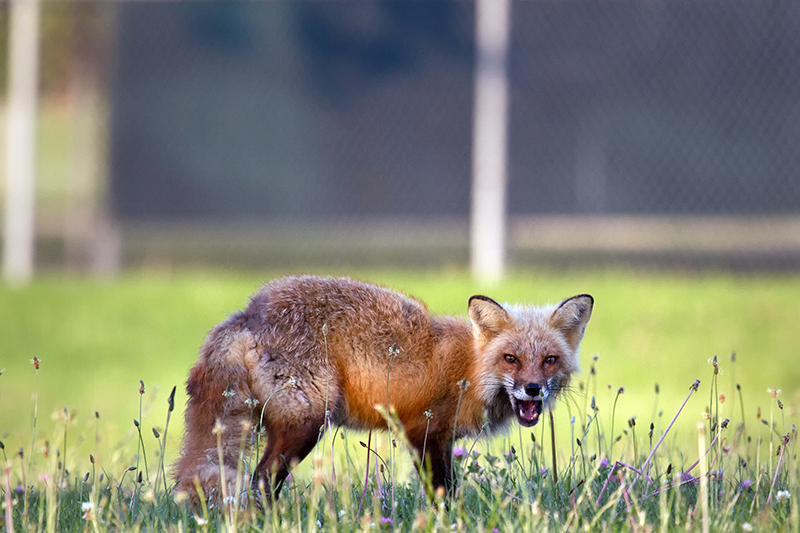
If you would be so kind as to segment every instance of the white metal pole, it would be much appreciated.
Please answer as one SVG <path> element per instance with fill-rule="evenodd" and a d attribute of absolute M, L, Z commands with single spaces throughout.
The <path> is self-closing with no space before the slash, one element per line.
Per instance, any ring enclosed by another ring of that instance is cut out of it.
<path fill-rule="evenodd" d="M 6 200 L 4 234 L 4 274 L 7 281 L 13 284 L 25 284 L 32 278 L 34 263 L 34 241 L 36 150 L 36 130 L 38 83 L 40 11 L 40 0 L 11 0 L 9 7 L 9 48 L 6 149 Z"/>
<path fill-rule="evenodd" d="M 473 121 L 473 171 L 470 240 L 470 257 L 473 276 L 484 282 L 491 283 L 499 281 L 504 274 L 506 266 L 507 228 L 507 186 L 506 169 L 507 147 L 508 97 L 507 64 L 510 29 L 510 0 L 476 0 L 476 64 Z"/>

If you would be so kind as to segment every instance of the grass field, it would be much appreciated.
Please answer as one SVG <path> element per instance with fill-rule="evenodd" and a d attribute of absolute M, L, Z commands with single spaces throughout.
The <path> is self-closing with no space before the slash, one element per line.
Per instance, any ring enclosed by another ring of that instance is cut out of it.
<path fill-rule="evenodd" d="M 574 466 L 559 484 L 539 477 L 532 467 L 552 469 L 546 423 L 524 432 L 514 425 L 506 438 L 472 443 L 484 462 L 491 453 L 501 458 L 494 468 L 464 475 L 475 505 L 486 510 L 460 516 L 457 508 L 447 511 L 454 521 L 492 531 L 492 504 L 506 509 L 497 527 L 502 531 L 515 523 L 506 504 L 487 497 L 492 486 L 506 492 L 523 489 L 528 502 L 540 500 L 549 526 L 589 526 L 596 514 L 575 522 L 563 522 L 566 514 L 594 502 L 574 485 L 580 479 L 598 495 L 604 472 L 593 465 L 602 459 L 640 464 L 680 407 L 696 378 L 702 381 L 666 438 L 658 474 L 664 477 L 667 462 L 682 471 L 698 458 L 698 422 L 705 423 L 707 443 L 715 433 L 702 414 L 710 408 L 712 419 L 731 418 L 730 429 L 719 438 L 750 464 L 745 468 L 726 455 L 715 464 L 729 463 L 730 484 L 761 476 L 762 498 L 749 496 L 754 514 L 733 516 L 732 525 L 770 519 L 782 528 L 797 528 L 797 499 L 796 423 L 800 394 L 800 304 L 800 275 L 739 276 L 724 274 L 653 274 L 616 270 L 594 271 L 519 271 L 495 289 L 478 288 L 464 271 L 448 271 L 347 272 L 353 276 L 391 286 L 424 299 L 434 313 L 465 314 L 468 296 L 482 292 L 500 301 L 546 303 L 587 291 L 597 301 L 582 347 L 583 374 L 576 377 L 572 394 L 555 410 L 558 470 Z M 20 448 L 33 471 L 46 469 L 45 445 L 62 450 L 63 466 L 75 480 L 101 463 L 107 478 L 121 480 L 128 466 L 150 460 L 149 477 L 158 469 L 161 441 L 153 437 L 152 428 L 164 434 L 167 394 L 174 385 L 178 391 L 164 456 L 167 465 L 176 457 L 184 401 L 183 384 L 206 332 L 233 310 L 243 308 L 251 291 L 280 272 L 252 273 L 144 271 L 108 282 L 46 277 L 21 291 L 0 287 L 0 434 L 10 464 L 9 485 L 21 482 L 15 455 Z M 786 513 L 765 517 L 758 513 L 768 495 L 780 437 L 791 435 L 780 478 L 787 485 Z M 306 501 L 303 513 L 288 505 L 285 519 L 311 517 L 324 489 L 316 484 L 313 461 L 306 461 L 295 475 L 310 484 L 305 494 L 295 490 L 295 503 Z M 636 503 L 620 503 L 630 494 L 615 487 L 616 512 L 592 525 L 612 529 L 639 527 Z M 338 471 L 352 471 L 354 479 L 364 478 L 364 456 L 358 437 L 338 446 Z M 410 519 L 423 512 L 414 476 L 404 476 L 397 491 L 404 491 Z M 184 515 L 175 522 L 158 514 L 155 523 L 144 514 L 122 526 L 147 528 L 156 523 L 200 527 Z M 652 497 L 654 508 L 643 507 L 643 522 L 660 528 L 659 506 L 677 504 Z M 400 473 L 411 470 L 407 453 L 397 453 Z M 133 420 L 139 421 L 146 453 L 137 455 L 139 436 Z M 715 376 L 711 358 L 719 355 L 721 373 Z M 719 495 L 711 500 L 712 508 L 730 501 Z M 596 397 L 597 417 L 591 417 L 590 396 Z M 518 459 L 501 459 L 515 445 Z M 686 508 L 682 517 L 669 524 L 688 525 Z M 355 513 L 349 495 L 341 508 Z M 530 507 L 516 511 L 531 522 Z M 695 493 L 688 513 L 698 513 Z M 76 517 L 77 530 L 91 524 Z M 336 494 L 361 493 L 352 486 Z M 217 526 L 235 525 L 218 516 Z M 583 447 L 576 452 L 576 437 L 583 437 Z M 431 525 L 443 518 L 424 515 Z M 582 435 L 588 419 L 592 433 Z M 31 362 L 35 357 L 41 362 L 37 371 Z M 490 488 L 482 494 L 481 478 Z M 655 437 L 647 437 L 651 421 Z M 559 497 L 547 501 L 548 490 Z M 777 398 L 766 390 L 781 390 Z M 625 519 L 626 507 L 634 520 Z"/>

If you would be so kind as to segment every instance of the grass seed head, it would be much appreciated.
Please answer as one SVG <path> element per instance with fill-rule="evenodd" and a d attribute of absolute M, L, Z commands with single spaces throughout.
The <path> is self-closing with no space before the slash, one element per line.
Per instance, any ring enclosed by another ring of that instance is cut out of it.
<path fill-rule="evenodd" d="M 174 408 L 174 398 L 176 390 L 176 386 L 173 386 L 173 388 L 168 398 L 169 413 L 170 412 L 172 412 Z"/>

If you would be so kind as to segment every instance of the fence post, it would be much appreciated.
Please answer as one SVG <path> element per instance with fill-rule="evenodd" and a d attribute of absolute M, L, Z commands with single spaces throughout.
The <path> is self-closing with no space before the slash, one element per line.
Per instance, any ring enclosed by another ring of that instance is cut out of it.
<path fill-rule="evenodd" d="M 498 282 L 504 274 L 506 266 L 507 230 L 507 180 L 506 176 L 508 88 L 507 73 L 508 44 L 510 31 L 510 0 L 476 0 L 476 59 L 473 118 L 473 168 L 470 231 L 470 257 L 472 274 L 476 279 L 488 283 Z"/>
<path fill-rule="evenodd" d="M 9 47 L 6 148 L 6 199 L 4 233 L 4 276 L 9 283 L 21 285 L 30 281 L 34 268 L 35 220 L 36 129 L 38 86 L 40 9 L 40 0 L 11 0 L 9 7 Z"/>

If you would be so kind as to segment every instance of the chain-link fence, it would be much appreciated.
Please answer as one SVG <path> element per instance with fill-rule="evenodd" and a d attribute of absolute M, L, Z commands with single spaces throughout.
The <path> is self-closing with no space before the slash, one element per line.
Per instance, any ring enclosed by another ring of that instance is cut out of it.
<path fill-rule="evenodd" d="M 392 238 L 400 244 L 391 260 L 408 260 L 413 243 L 426 242 L 423 255 L 460 263 L 466 256 L 471 164 L 475 5 L 464 1 L 409 2 L 405 0 L 294 0 L 282 2 L 45 2 L 45 20 L 62 29 L 45 31 L 46 110 L 57 108 L 58 95 L 81 94 L 80 84 L 93 79 L 107 129 L 95 125 L 100 145 L 94 196 L 107 198 L 105 215 L 118 223 L 137 257 L 173 255 L 181 242 L 211 243 L 228 258 L 236 241 L 258 261 L 290 249 L 308 261 L 317 252 L 328 255 L 356 241 L 386 251 Z M 694 264 L 716 264 L 716 258 L 758 266 L 800 265 L 800 237 L 795 230 L 800 204 L 800 5 L 790 0 L 759 2 L 740 0 L 573 1 L 519 0 L 512 2 L 508 170 L 512 249 L 518 262 L 602 254 L 658 258 L 692 258 Z M 297 251 L 296 242 L 312 243 Z M 188 254 L 201 254 L 199 243 Z"/>

